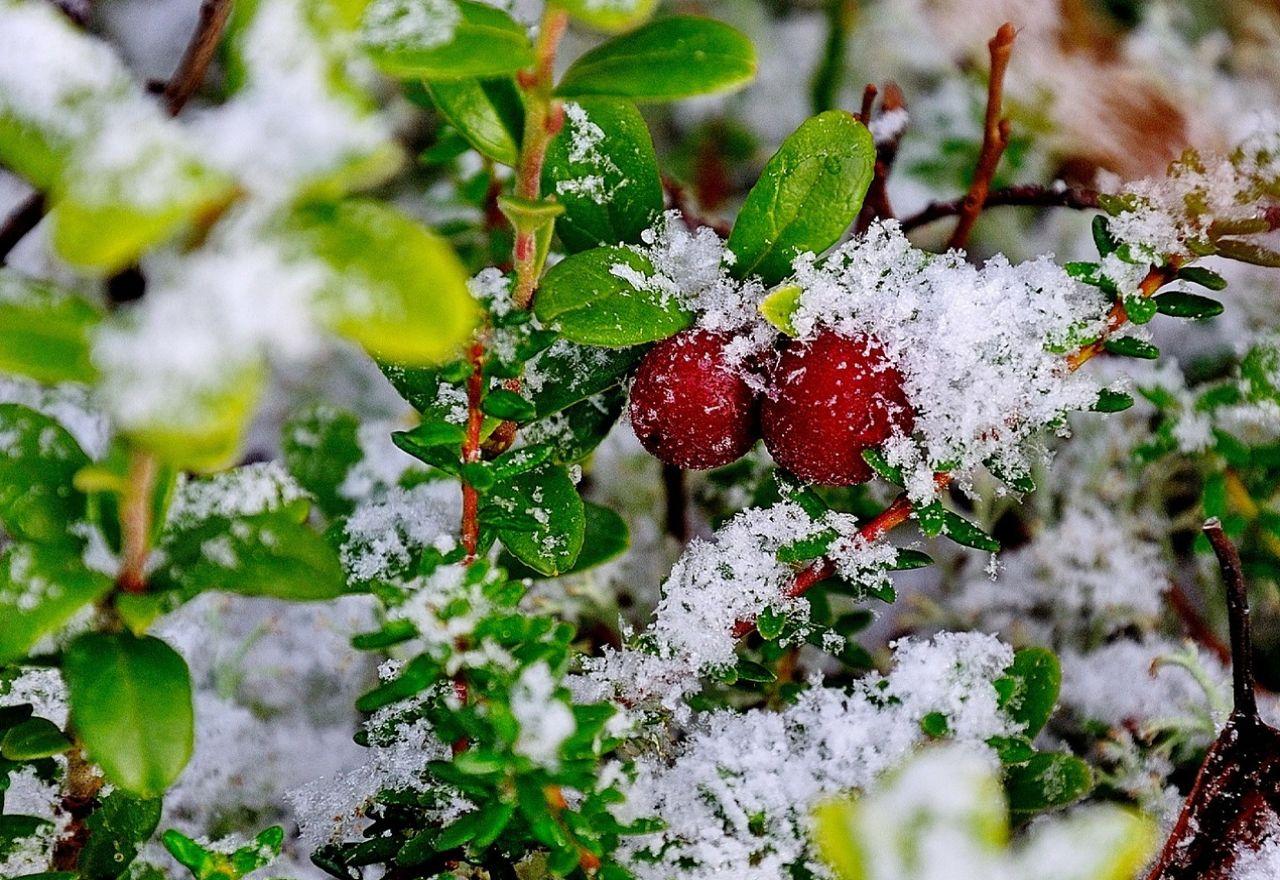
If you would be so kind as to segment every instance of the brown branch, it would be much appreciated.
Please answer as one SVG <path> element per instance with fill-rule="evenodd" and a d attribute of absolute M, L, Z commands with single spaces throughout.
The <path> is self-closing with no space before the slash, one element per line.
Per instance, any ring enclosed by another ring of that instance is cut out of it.
<path fill-rule="evenodd" d="M 1004 78 L 1011 54 L 1016 32 L 1012 24 L 1006 21 L 988 43 L 991 61 L 983 139 L 975 174 L 968 193 L 965 197 L 957 225 L 948 242 L 948 249 L 962 249 L 966 247 L 971 230 L 985 203 L 992 178 L 1009 140 L 1010 124 L 1008 118 L 1001 118 Z"/>
<path fill-rule="evenodd" d="M 1165 593 L 1166 599 L 1182 624 L 1187 636 L 1207 649 L 1225 665 L 1231 661 L 1231 650 L 1219 637 L 1195 606 L 1187 592 L 1179 584 L 1171 582 Z"/>
<path fill-rule="evenodd" d="M 982 207 L 1009 206 L 1062 207 L 1085 210 L 1098 209 L 1098 193 L 1094 190 L 1070 187 L 1047 187 L 1036 184 L 1024 184 L 989 190 Z M 925 208 L 901 221 L 902 231 L 908 232 L 946 217 L 959 215 L 964 208 L 965 197 L 949 201 L 937 201 L 929 203 Z"/>
<path fill-rule="evenodd" d="M 876 144 L 876 159 L 873 178 L 854 228 L 856 232 L 864 232 L 874 219 L 893 219 L 894 212 L 888 196 L 887 183 L 897 156 L 902 133 L 898 131 Z M 886 84 L 881 102 L 881 114 L 899 111 L 905 109 L 905 102 L 900 87 L 891 82 Z"/>
<path fill-rule="evenodd" d="M 865 126 L 869 126 L 872 116 L 872 111 L 875 99 L 878 93 L 877 87 L 873 83 L 868 83 L 864 89 L 858 120 Z"/>
<path fill-rule="evenodd" d="M 168 113 L 176 117 L 202 83 L 222 36 L 231 11 L 233 0 L 203 0 L 198 15 L 197 24 L 178 66 L 164 87 L 162 96 Z"/>
<path fill-rule="evenodd" d="M 38 225 L 45 213 L 46 201 L 42 193 L 34 192 L 11 213 L 0 228 L 0 266 L 4 265 L 9 255 L 19 242 Z"/>
<path fill-rule="evenodd" d="M 1233 676 L 1234 709 L 1238 713 L 1253 717 L 1257 716 L 1250 623 L 1247 591 L 1238 550 L 1226 535 L 1219 520 L 1214 517 L 1204 523 L 1203 530 L 1217 557 L 1226 589 Z"/>

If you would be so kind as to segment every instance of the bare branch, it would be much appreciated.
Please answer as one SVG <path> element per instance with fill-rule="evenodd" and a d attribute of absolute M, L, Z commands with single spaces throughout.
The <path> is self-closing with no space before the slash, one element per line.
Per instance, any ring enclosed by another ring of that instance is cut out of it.
<path fill-rule="evenodd" d="M 1011 54 L 1016 32 L 1012 24 L 1006 21 L 988 43 L 991 61 L 983 140 L 973 181 L 963 203 L 959 221 L 948 243 L 948 248 L 963 249 L 967 244 L 970 232 L 985 203 L 991 181 L 1009 139 L 1010 123 L 1007 118 L 1001 118 L 1004 79 Z"/>
<path fill-rule="evenodd" d="M 1252 660 L 1252 649 L 1247 591 L 1238 550 L 1226 535 L 1219 520 L 1215 517 L 1205 522 L 1203 529 L 1217 557 L 1225 585 L 1229 621 L 1233 676 L 1234 707 L 1236 712 L 1252 717 L 1257 717 L 1257 710 Z"/>
<path fill-rule="evenodd" d="M 230 14 L 233 0 L 203 0 L 199 11 L 197 25 L 177 68 L 164 88 L 163 97 L 167 110 L 171 116 L 177 116 L 203 82 L 209 65 L 212 60 Z"/>
<path fill-rule="evenodd" d="M 12 212 L 0 227 L 0 265 L 4 264 L 8 256 L 20 241 L 39 224 L 45 213 L 45 199 L 42 193 L 36 192 L 31 195 Z"/>
<path fill-rule="evenodd" d="M 1090 189 L 1067 187 L 1048 187 L 1036 184 L 1024 184 L 990 190 L 984 201 L 984 208 L 998 206 L 1063 207 L 1075 209 L 1086 210 L 1098 209 L 1098 193 Z M 954 200 L 931 202 L 925 208 L 901 221 L 903 231 L 908 232 L 946 217 L 960 215 L 967 197 Z"/>

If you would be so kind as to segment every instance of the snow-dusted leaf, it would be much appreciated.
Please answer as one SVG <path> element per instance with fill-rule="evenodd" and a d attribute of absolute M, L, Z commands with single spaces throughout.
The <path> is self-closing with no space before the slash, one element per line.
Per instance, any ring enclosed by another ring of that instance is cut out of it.
<path fill-rule="evenodd" d="M 744 35 L 724 23 L 707 18 L 673 16 L 654 21 L 633 31 L 603 43 L 580 56 L 564 74 L 557 89 L 558 94 L 568 97 L 599 95 L 629 98 L 638 101 L 664 101 L 740 88 L 754 77 L 756 70 L 755 48 Z"/>
<path fill-rule="evenodd" d="M 636 288 L 628 278 L 653 276 L 653 267 L 646 259 L 633 251 L 617 247 L 602 247 L 573 255 L 558 263 L 547 272 L 535 303 L 535 313 L 544 324 L 557 326 L 568 340 L 584 344 L 611 347 L 626 347 L 665 338 L 690 325 L 693 317 L 675 298 L 665 293 Z"/>
<path fill-rule="evenodd" d="M 582 548 L 571 567 L 560 574 L 568 574 L 584 571 L 613 560 L 625 552 L 631 542 L 626 522 L 612 509 L 590 502 L 584 502 L 585 526 Z M 512 578 L 542 577 L 543 573 L 527 566 L 512 557 L 500 560 Z"/>
<path fill-rule="evenodd" d="M 523 433 L 528 441 L 550 444 L 554 451 L 553 460 L 562 464 L 570 464 L 584 459 L 603 441 L 621 414 L 626 402 L 626 390 L 621 384 L 615 384 L 604 391 L 582 400 L 557 413 L 525 426 Z"/>
<path fill-rule="evenodd" d="M 282 432 L 282 450 L 285 464 L 289 472 L 300 485 L 316 498 L 318 505 L 326 515 L 333 516 L 350 512 L 352 502 L 340 494 L 340 489 L 349 472 L 363 457 L 358 438 L 359 421 L 349 412 L 323 406 L 310 409 L 289 420 Z"/>
<path fill-rule="evenodd" d="M 512 515 L 523 521 L 527 527 L 498 527 L 499 537 L 506 549 L 528 566 L 545 575 L 557 575 L 568 571 L 576 560 L 583 546 L 586 522 L 583 502 L 565 467 L 558 465 L 544 465 L 496 485 L 486 498 L 486 505 L 501 514 Z"/>
<path fill-rule="evenodd" d="M 87 501 L 85 495 L 73 486 L 73 478 L 79 470 L 89 463 L 89 459 L 66 429 L 49 416 L 18 404 L 2 403 L 0 409 L 0 521 L 12 537 L 39 542 L 58 542 L 80 545 L 71 532 L 72 526 L 85 518 Z"/>
<path fill-rule="evenodd" d="M 321 293 L 320 312 L 335 330 L 357 341 L 378 359 L 406 365 L 435 365 L 455 355 L 477 324 L 478 309 L 467 288 L 467 273 L 449 243 L 401 211 L 369 200 L 348 200 L 338 204 L 309 206 L 295 213 L 288 231 L 335 271 L 335 280 Z"/>
<path fill-rule="evenodd" d="M 543 418 L 564 410 L 620 383 L 627 371 L 643 354 L 642 348 L 604 348 L 580 345 L 564 340 L 559 340 L 526 366 L 526 382 L 536 406 L 538 417 Z"/>
<path fill-rule="evenodd" d="M 1211 298 L 1184 291 L 1175 290 L 1158 295 L 1152 300 L 1160 313 L 1175 317 L 1199 319 L 1211 317 L 1221 314 L 1224 309 L 1223 304 Z"/>
<path fill-rule="evenodd" d="M 305 601 L 332 599 L 344 592 L 345 580 L 337 551 L 318 533 L 305 523 L 306 505 L 243 516 L 212 516 L 167 532 L 160 549 L 163 562 L 151 577 L 155 588 L 177 589 L 188 598 L 206 590 L 221 590 L 251 596 L 269 596 L 282 599 Z"/>
<path fill-rule="evenodd" d="M 161 640 L 150 636 L 139 638 L 127 633 L 90 633 L 77 638 L 64 653 L 63 672 L 66 680 L 72 722 L 89 758 L 101 767 L 108 781 L 129 792 L 146 798 L 160 795 L 176 780 L 191 756 L 195 737 L 190 674 L 182 657 Z"/>
<path fill-rule="evenodd" d="M 428 82 L 426 88 L 437 109 L 474 149 L 497 162 L 513 167 L 517 164 L 524 126 L 523 104 L 518 90 L 512 78 L 491 78 Z"/>
<path fill-rule="evenodd" d="M 155 831 L 161 816 L 161 802 L 159 798 L 139 799 L 117 789 L 103 798 L 99 808 L 92 812 L 86 820 L 88 839 L 76 865 L 82 880 L 113 880 L 123 874 Z"/>
<path fill-rule="evenodd" d="M 82 609 L 106 595 L 112 588 L 112 580 L 105 575 L 86 568 L 80 560 L 79 549 L 58 545 L 16 544 L 7 549 L 0 558 L 0 617 L 5 622 L 0 628 L 0 663 L 15 661 L 23 656 L 44 636 L 59 630 Z"/>
<path fill-rule="evenodd" d="M 365 8 L 359 30 L 360 42 L 379 69 L 392 76 L 430 80 L 455 80 L 497 76 L 510 73 L 532 65 L 535 57 L 525 29 L 501 9 L 473 0 L 373 0 Z"/>
<path fill-rule="evenodd" d="M 90 382 L 96 374 L 90 359 L 90 334 L 101 319 L 101 313 L 85 299 L 42 283 L 27 279 L 10 270 L 0 269 L 0 372 L 19 374 L 44 383 L 73 382 Z"/>
<path fill-rule="evenodd" d="M 663 193 L 654 148 L 646 123 L 634 106 L 625 100 L 605 98 L 587 98 L 565 104 L 565 126 L 548 147 L 543 173 L 543 190 L 554 195 L 566 210 L 555 226 L 560 239 L 572 253 L 598 246 L 639 242 L 641 233 L 650 227 L 663 208 Z"/>
<path fill-rule="evenodd" d="M 1053 752 L 1040 752 L 1023 764 L 1009 766 L 1005 770 L 1005 784 L 1010 810 L 1016 814 L 1034 813 L 1071 804 L 1086 796 L 1093 787 L 1093 773 L 1088 764 L 1073 755 Z"/>
<path fill-rule="evenodd" d="M 1009 716 L 1023 726 L 1020 734 L 1033 740 L 1047 722 L 1056 706 L 1061 680 L 1061 672 L 1057 657 L 1049 649 L 1032 647 L 1020 650 L 1015 655 L 1014 661 L 1003 677 L 994 683 L 1000 698 L 1000 706 Z"/>
<path fill-rule="evenodd" d="M 806 121 L 786 139 L 765 167 L 737 217 L 726 247 L 738 257 L 731 269 L 740 279 L 756 275 L 771 284 L 790 275 L 794 258 L 805 251 L 819 254 L 838 241 L 857 217 L 874 173 L 876 150 L 870 132 L 849 113 L 842 111 L 828 111 Z"/>

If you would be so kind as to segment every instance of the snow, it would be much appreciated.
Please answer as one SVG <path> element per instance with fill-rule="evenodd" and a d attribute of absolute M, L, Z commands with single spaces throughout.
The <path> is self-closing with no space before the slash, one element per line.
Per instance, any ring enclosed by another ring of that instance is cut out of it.
<path fill-rule="evenodd" d="M 208 478 L 180 477 L 168 515 L 168 524 L 178 527 L 186 527 L 214 517 L 227 518 L 245 517 L 276 510 L 294 501 L 307 497 L 305 492 L 279 462 L 273 461 L 247 465 L 221 472 Z"/>
<path fill-rule="evenodd" d="M 732 874 L 751 880 L 790 878 L 792 867 L 816 869 L 808 843 L 809 811 L 825 796 L 866 787 L 899 763 L 924 740 L 919 721 L 930 712 L 944 712 L 958 740 L 983 750 L 986 738 L 1017 732 L 996 707 L 996 692 L 991 683 L 1012 661 L 1012 649 L 990 636 L 949 633 L 932 641 L 902 641 L 896 646 L 894 667 L 886 677 L 873 676 L 856 682 L 850 692 L 818 687 L 803 692 L 795 704 L 781 711 L 716 712 L 698 720 L 694 730 L 670 763 L 659 758 L 642 759 L 619 812 L 626 819 L 660 815 L 668 826 L 657 833 L 628 839 L 624 847 L 628 867 L 641 880 L 664 880 L 674 875 L 698 880 Z"/>
<path fill-rule="evenodd" d="M 525 756 L 535 763 L 553 770 L 560 766 L 559 751 L 562 744 L 576 730 L 576 723 L 570 707 L 556 697 L 556 683 L 547 664 L 539 662 L 525 668 L 512 690 L 511 709 L 519 726 L 519 735 L 513 747 L 514 751 Z"/>
<path fill-rule="evenodd" d="M 445 553 L 456 545 L 453 533 L 460 516 L 456 485 L 426 482 L 409 489 L 392 489 L 384 495 L 360 504 L 346 522 L 341 553 L 343 563 L 353 580 L 364 582 L 376 579 L 388 579 L 403 575 L 415 552 L 430 546 Z"/>
<path fill-rule="evenodd" d="M 374 0 L 365 7 L 360 27 L 360 38 L 365 45 L 381 49 L 401 49 L 428 50 L 445 44 L 452 40 L 457 25 L 461 20 L 461 12 L 453 0 Z"/>

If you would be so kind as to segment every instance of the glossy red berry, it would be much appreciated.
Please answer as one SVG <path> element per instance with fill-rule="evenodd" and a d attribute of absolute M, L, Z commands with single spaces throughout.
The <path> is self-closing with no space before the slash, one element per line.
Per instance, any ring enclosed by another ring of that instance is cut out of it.
<path fill-rule="evenodd" d="M 878 446 L 896 432 L 910 433 L 915 418 L 903 389 L 902 376 L 887 359 L 879 342 L 868 336 L 846 337 L 824 330 L 808 343 L 793 339 L 784 349 L 771 375 L 771 388 L 761 403 L 761 425 L 766 446 L 778 464 L 808 482 L 826 485 L 852 485 L 869 480 L 873 473 L 861 455 L 865 448 Z"/>
<path fill-rule="evenodd" d="M 661 461 L 685 469 L 708 469 L 731 463 L 747 452 L 758 436 L 756 395 L 737 370 L 730 367 L 724 352 L 729 336 L 697 329 L 684 331 L 655 345 L 641 361 L 631 389 L 630 416 L 633 429 L 645 448 Z"/>

